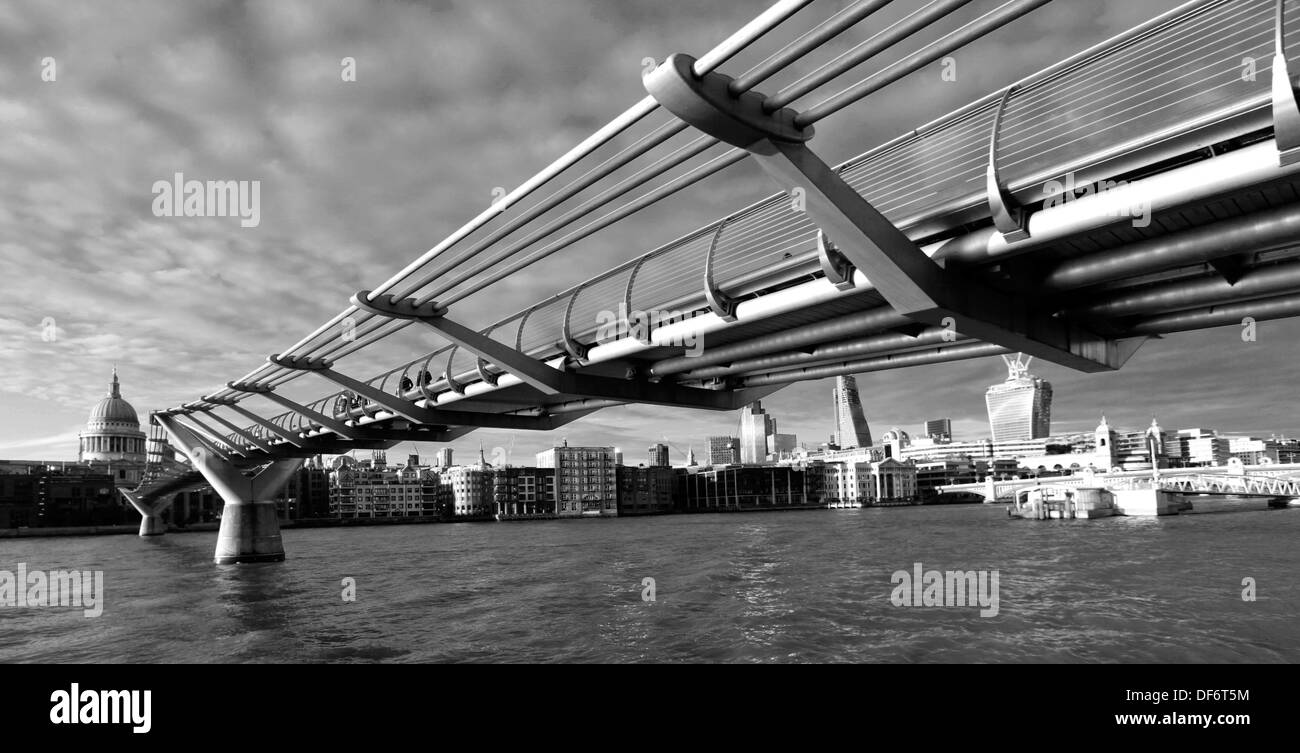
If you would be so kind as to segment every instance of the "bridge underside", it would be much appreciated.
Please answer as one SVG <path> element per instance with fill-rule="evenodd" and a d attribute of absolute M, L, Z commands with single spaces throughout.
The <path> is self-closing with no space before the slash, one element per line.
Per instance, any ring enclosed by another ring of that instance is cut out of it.
<path fill-rule="evenodd" d="M 752 89 L 767 76 L 728 77 L 714 70 L 728 55 L 672 56 L 645 76 L 646 99 L 617 133 L 657 108 L 669 113 L 664 133 L 690 132 L 702 145 L 730 147 L 722 167 L 748 158 L 758 164 L 778 192 L 482 329 L 460 320 L 458 302 L 531 263 L 515 261 L 534 240 L 508 245 L 503 239 L 559 204 L 540 203 L 478 242 L 475 252 L 501 252 L 465 273 L 453 262 L 411 288 L 404 281 L 415 264 L 375 292 L 359 290 L 342 316 L 240 380 L 194 401 L 154 415 L 174 439 L 203 456 L 206 479 L 312 456 L 416 442 L 449 442 L 477 428 L 550 431 L 602 408 L 637 403 L 729 412 L 794 382 L 1022 352 L 1087 373 L 1118 369 L 1150 338 L 1204 328 L 1255 323 L 1300 315 L 1300 111 L 1288 67 L 1298 62 L 1274 0 L 1198 0 L 835 167 L 816 155 L 813 123 L 940 57 L 944 40 L 811 108 L 795 110 L 784 90 L 766 98 Z M 407 326 L 434 332 L 448 344 L 364 380 L 340 371 L 340 358 Z M 971 40 L 1044 3 L 1018 0 L 966 26 Z M 1270 72 L 1248 80 L 1213 64 L 1245 52 L 1274 61 Z M 281 386 L 300 376 L 325 381 L 334 390 L 305 404 L 285 396 Z M 332 326 L 356 316 L 368 328 L 356 347 L 328 346 Z M 267 418 L 245 406 L 254 397 L 272 402 L 285 411 Z M 473 224 L 434 250 L 442 252 L 485 225 Z M 650 192 L 626 212 L 639 211 L 663 197 Z"/>
<path fill-rule="evenodd" d="M 769 282 L 757 280 L 737 297 L 731 315 L 724 318 L 705 306 L 652 330 L 647 343 L 635 337 L 580 342 L 583 352 L 526 353 L 454 322 L 446 312 L 419 321 L 445 335 L 486 366 L 401 389 L 384 389 L 340 374 L 329 361 L 274 357 L 276 365 L 316 373 L 344 389 L 304 406 L 256 384 L 231 383 L 230 389 L 271 399 L 289 411 L 269 420 L 253 415 L 232 400 L 210 397 L 168 412 L 192 423 L 200 443 L 238 467 L 254 467 L 271 460 L 391 447 L 403 441 L 448 442 L 477 428 L 549 431 L 605 407 L 635 403 L 731 411 L 794 382 L 999 355 L 1021 349 L 968 336 L 957 316 L 951 324 L 926 322 L 898 312 L 861 269 L 851 268 L 839 286 L 822 274 L 814 256 Z M 1265 139 L 1176 168 L 1178 181 L 1161 175 L 1130 180 L 1131 195 L 1153 207 L 1148 226 L 1114 221 L 1086 198 L 1034 213 L 1044 224 L 1067 221 L 1094 210 L 1082 231 L 1040 234 L 996 256 L 979 259 L 970 236 L 992 237 L 980 230 L 930 245 L 927 251 L 945 267 L 1020 300 L 1029 316 L 1066 322 L 1102 338 L 1107 369 L 1120 366 L 1146 338 L 1225 325 L 1245 326 L 1300 314 L 1300 248 L 1291 244 L 1300 223 L 1300 172 L 1275 166 L 1259 169 L 1264 179 L 1246 189 L 1217 192 L 1212 184 L 1198 183 L 1205 196 L 1167 206 L 1161 187 L 1246 163 L 1263 164 L 1276 152 L 1272 140 Z M 244 427 L 213 417 L 232 431 L 223 432 L 201 422 L 221 407 L 231 407 L 256 422 Z M 363 301 L 374 310 L 400 316 L 396 301 Z"/>

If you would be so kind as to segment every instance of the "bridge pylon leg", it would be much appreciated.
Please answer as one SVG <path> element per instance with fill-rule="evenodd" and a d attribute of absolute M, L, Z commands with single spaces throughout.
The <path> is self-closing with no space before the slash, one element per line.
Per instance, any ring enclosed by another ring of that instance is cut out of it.
<path fill-rule="evenodd" d="M 141 516 L 141 522 L 139 530 L 139 536 L 144 537 L 163 535 L 166 531 L 167 525 L 163 520 L 161 516 L 170 502 L 151 505 L 129 490 L 120 489 L 123 496 L 137 511 Z"/>
<path fill-rule="evenodd" d="M 288 481 L 301 464 L 301 459 L 278 460 L 272 462 L 253 475 L 247 476 L 236 466 L 210 452 L 190 430 L 170 416 L 160 416 L 156 419 L 168 433 L 174 445 L 184 450 L 197 470 L 201 473 L 224 503 L 214 559 L 217 564 L 230 564 L 284 561 L 285 557 L 275 503 L 273 497 Z"/>
<path fill-rule="evenodd" d="M 150 514 L 142 516 L 139 532 L 139 536 L 144 537 L 161 535 L 165 533 L 166 529 L 166 525 L 162 519 L 161 515 L 155 514 Z"/>

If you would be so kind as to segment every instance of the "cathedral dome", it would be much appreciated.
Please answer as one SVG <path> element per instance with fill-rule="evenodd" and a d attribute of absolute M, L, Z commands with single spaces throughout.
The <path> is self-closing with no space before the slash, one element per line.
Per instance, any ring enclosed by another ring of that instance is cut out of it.
<path fill-rule="evenodd" d="M 116 369 L 114 369 L 109 392 L 107 396 L 99 401 L 92 409 L 88 421 L 88 427 L 106 424 L 128 424 L 138 429 L 139 425 L 138 415 L 132 405 L 121 397 L 120 390 L 120 385 Z"/>
<path fill-rule="evenodd" d="M 146 438 L 140 427 L 138 415 L 132 405 L 122 398 L 117 374 L 115 368 L 109 391 L 91 410 L 85 431 L 80 434 L 80 445 L 79 460 L 83 462 L 103 462 L 121 464 L 144 463 L 146 459 Z"/>

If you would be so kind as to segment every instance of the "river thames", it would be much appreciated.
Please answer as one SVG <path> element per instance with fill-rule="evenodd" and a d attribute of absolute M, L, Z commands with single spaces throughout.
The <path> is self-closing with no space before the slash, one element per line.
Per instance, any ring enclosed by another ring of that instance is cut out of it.
<path fill-rule="evenodd" d="M 0 568 L 103 570 L 104 610 L 98 618 L 71 607 L 0 607 L 0 661 L 13 662 L 1289 662 L 1300 660 L 1299 509 L 1143 518 L 1037 522 L 1008 520 L 1002 505 L 697 515 L 591 520 L 285 530 L 286 563 L 226 567 L 211 563 L 215 533 L 172 534 L 147 540 L 131 536 L 0 539 Z M 911 571 L 919 561 L 925 569 L 998 571 L 998 615 L 981 618 L 979 607 L 896 606 L 891 600 L 895 571 Z M 356 579 L 356 601 L 343 599 L 344 578 Z M 1256 600 L 1243 600 L 1244 578 L 1255 579 Z M 643 600 L 644 578 L 654 578 L 654 601 Z"/>

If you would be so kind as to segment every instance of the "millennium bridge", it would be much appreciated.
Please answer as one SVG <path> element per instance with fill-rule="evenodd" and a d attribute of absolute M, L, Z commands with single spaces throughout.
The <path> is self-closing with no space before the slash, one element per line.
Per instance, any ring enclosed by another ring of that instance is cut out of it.
<path fill-rule="evenodd" d="M 730 411 L 798 381 L 1021 352 L 1083 372 L 1119 370 L 1150 337 L 1300 314 L 1300 204 L 1300 109 L 1289 66 L 1297 64 L 1296 0 L 1196 0 L 991 92 L 974 92 L 968 105 L 833 166 L 819 158 L 816 136 L 870 115 L 873 95 L 1048 4 L 1049 0 L 1009 0 L 922 46 L 906 44 L 972 0 L 935 0 L 887 26 L 874 20 L 890 0 L 860 0 L 830 14 L 814 0 L 780 0 L 712 49 L 696 54 L 664 50 L 626 110 L 385 281 L 355 293 L 335 317 L 220 388 L 150 417 L 188 462 L 159 457 L 128 497 L 144 517 L 141 534 L 162 533 L 159 514 L 177 490 L 208 484 L 225 500 L 215 559 L 220 563 L 281 560 L 284 556 L 272 498 L 304 457 L 418 441 L 447 442 L 481 427 L 549 431 L 605 407 L 638 403 Z M 495 322 L 473 321 L 457 312 L 469 296 L 498 295 L 540 261 L 564 254 L 581 263 L 581 243 L 642 212 L 678 237 Z M 658 205 L 670 196 L 708 190 L 708 179 L 746 160 L 759 167 L 772 194 L 701 227 L 684 227 Z M 376 367 L 373 346 L 409 326 L 434 331 L 446 346 Z M 289 400 L 280 388 L 302 378 L 320 387 L 319 399 Z M 757 60 L 752 49 L 759 40 L 778 51 Z M 686 352 L 701 337 L 709 344 L 702 352 Z"/>

